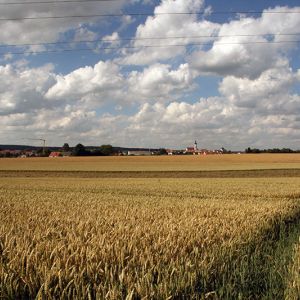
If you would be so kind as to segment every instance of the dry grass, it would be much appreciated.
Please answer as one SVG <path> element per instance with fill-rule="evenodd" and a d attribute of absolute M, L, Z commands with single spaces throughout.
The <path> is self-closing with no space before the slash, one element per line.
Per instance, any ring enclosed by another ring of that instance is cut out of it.
<path fill-rule="evenodd" d="M 275 169 L 300 168 L 300 154 L 244 154 L 242 155 L 219 155 L 197 156 L 163 156 L 141 157 L 78 157 L 56 158 L 25 158 L 10 159 L 0 158 L 0 170 L 49 170 L 72 171 L 183 171 L 216 170 L 240 170 L 263 169 Z"/>
<path fill-rule="evenodd" d="M 278 240 L 285 224 L 293 221 L 300 213 L 300 178 L 252 179 L 83 179 L 50 179 L 2 178 L 0 185 L 0 298 L 25 298 L 144 299 L 206 298 L 235 299 L 259 298 L 270 293 L 270 279 L 269 268 L 274 262 L 272 256 L 273 242 Z M 272 298 L 277 299 L 284 291 L 272 290 Z"/>

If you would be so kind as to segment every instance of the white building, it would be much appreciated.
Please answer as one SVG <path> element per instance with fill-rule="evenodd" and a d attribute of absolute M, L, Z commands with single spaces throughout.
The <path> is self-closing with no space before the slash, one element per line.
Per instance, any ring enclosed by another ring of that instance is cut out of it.
<path fill-rule="evenodd" d="M 134 151 L 128 151 L 128 155 L 131 156 L 129 155 L 134 156 L 147 156 L 151 155 L 151 152 L 149 151 L 140 150 L 136 150 Z"/>

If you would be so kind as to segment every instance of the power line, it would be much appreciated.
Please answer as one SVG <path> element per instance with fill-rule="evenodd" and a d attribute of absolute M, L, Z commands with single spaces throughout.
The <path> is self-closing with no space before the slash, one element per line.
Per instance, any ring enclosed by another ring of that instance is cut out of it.
<path fill-rule="evenodd" d="M 56 19 L 79 18 L 92 18 L 99 17 L 97 18 L 107 17 L 114 17 L 135 16 L 133 17 L 142 16 L 146 16 L 179 15 L 177 16 L 184 15 L 203 15 L 207 12 L 167 12 L 165 13 L 130 13 L 108 14 L 101 14 L 79 15 L 74 15 L 52 16 L 27 17 L 5 18 L 0 18 L 0 21 L 10 21 L 33 20 L 39 20 Z M 261 13 L 268 14 L 300 14 L 300 11 L 244 11 L 217 11 L 209 13 L 213 15 L 220 14 L 263 14 Z"/>
<path fill-rule="evenodd" d="M 93 51 L 95 52 L 101 50 L 113 50 L 126 49 L 130 49 L 157 48 L 179 47 L 196 46 L 208 46 L 212 44 L 210 43 L 205 42 L 207 43 L 201 43 L 181 44 L 159 45 L 152 45 L 130 46 L 108 47 L 89 48 L 67 49 L 55 49 L 51 50 L 33 51 L 10 52 L 6 53 L 2 52 L 2 54 L 0 51 L 0 55 L 5 55 L 7 54 L 16 55 L 29 54 L 27 55 L 34 54 L 52 53 L 65 52 L 88 51 Z M 214 45 L 234 45 L 255 44 L 270 44 L 293 43 L 300 43 L 300 40 L 287 40 L 285 41 L 263 41 L 241 42 L 215 42 Z"/>
<path fill-rule="evenodd" d="M 60 1 L 37 1 L 19 2 L 12 2 L 6 3 L 0 2 L 0 6 L 17 5 L 23 5 L 40 4 L 52 4 L 69 3 L 80 3 L 97 2 L 104 2 L 121 1 L 119 0 L 62 0 Z"/>
<path fill-rule="evenodd" d="M 217 39 L 215 38 L 238 37 L 253 37 L 276 36 L 293 36 L 300 35 L 300 32 L 296 33 L 274 33 L 252 34 L 245 34 L 223 35 L 208 35 L 186 36 L 182 36 L 160 37 L 152 37 L 134 38 L 136 37 L 130 38 L 118 38 L 113 40 L 111 39 L 102 39 L 86 40 L 74 41 L 48 42 L 32 43 L 14 44 L 0 45 L 0 47 L 23 47 L 30 46 L 53 45 L 75 44 L 86 43 L 107 42 L 128 41 L 151 40 L 159 40 L 182 39 L 189 39 L 208 38 Z"/>

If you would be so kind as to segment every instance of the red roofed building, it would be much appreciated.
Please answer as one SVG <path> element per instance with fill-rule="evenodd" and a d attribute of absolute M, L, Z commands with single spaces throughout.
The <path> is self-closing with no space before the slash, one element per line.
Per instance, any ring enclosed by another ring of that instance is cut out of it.
<path fill-rule="evenodd" d="M 61 157 L 62 155 L 62 153 L 60 152 L 51 152 L 49 156 L 50 157 Z"/>
<path fill-rule="evenodd" d="M 200 152 L 198 149 L 197 145 L 197 141 L 196 140 L 193 147 L 187 147 L 185 151 L 185 153 L 193 154 L 196 155 L 194 154 L 199 154 Z"/>

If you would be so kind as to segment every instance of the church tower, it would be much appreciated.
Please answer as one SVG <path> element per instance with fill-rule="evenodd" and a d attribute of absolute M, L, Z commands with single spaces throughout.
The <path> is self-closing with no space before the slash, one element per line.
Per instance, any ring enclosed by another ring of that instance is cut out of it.
<path fill-rule="evenodd" d="M 198 149 L 197 145 L 197 141 L 195 139 L 194 147 L 194 151 L 197 151 Z"/>

